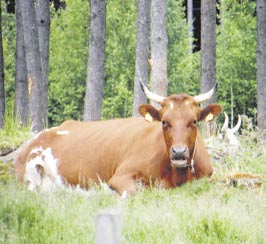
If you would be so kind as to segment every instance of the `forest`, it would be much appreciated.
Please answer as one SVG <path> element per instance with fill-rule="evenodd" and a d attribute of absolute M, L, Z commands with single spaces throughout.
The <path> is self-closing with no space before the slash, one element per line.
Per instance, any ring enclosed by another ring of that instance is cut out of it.
<path fill-rule="evenodd" d="M 241 1 L 225 0 L 222 5 L 217 5 L 217 18 L 220 22 L 216 27 L 216 79 L 218 83 L 217 100 L 232 119 L 234 124 L 238 114 L 244 114 L 251 118 L 255 128 L 257 121 L 256 40 L 256 3 L 252 1 Z M 56 10 L 51 4 L 50 23 L 50 29 L 48 111 L 48 126 L 54 126 L 68 119 L 83 119 L 88 57 L 90 3 L 88 1 L 76 0 L 69 1 L 65 0 L 63 7 Z M 102 119 L 106 119 L 131 116 L 133 104 L 136 49 L 136 22 L 138 10 L 138 1 L 117 1 L 106 4 L 106 39 L 104 73 L 104 85 L 102 115 Z M 189 53 L 190 49 L 185 5 L 183 1 L 169 0 L 167 4 L 167 34 L 168 38 L 167 57 L 167 78 L 169 82 L 168 94 L 177 93 L 188 93 L 193 95 L 200 92 L 200 79 L 201 74 L 200 61 L 200 51 Z M 14 108 L 16 61 L 16 21 L 15 14 L 7 13 L 5 2 L 2 2 L 2 26 L 4 61 L 5 98 L 6 108 L 6 116 L 12 116 Z"/>

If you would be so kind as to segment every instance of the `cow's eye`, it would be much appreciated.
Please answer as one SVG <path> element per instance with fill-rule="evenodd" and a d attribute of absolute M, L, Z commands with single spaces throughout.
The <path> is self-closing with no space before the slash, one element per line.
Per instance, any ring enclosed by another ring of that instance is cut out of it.
<path fill-rule="evenodd" d="M 190 126 L 194 126 L 193 127 L 197 125 L 197 120 L 193 120 L 190 124 Z"/>
<path fill-rule="evenodd" d="M 162 120 L 162 124 L 163 128 L 165 128 L 169 126 L 169 125 L 166 121 Z"/>

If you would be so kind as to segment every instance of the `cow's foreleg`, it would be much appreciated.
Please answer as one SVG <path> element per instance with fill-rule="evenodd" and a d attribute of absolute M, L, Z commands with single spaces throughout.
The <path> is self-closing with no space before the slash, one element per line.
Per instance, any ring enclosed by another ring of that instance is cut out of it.
<path fill-rule="evenodd" d="M 128 174 L 118 175 L 114 174 L 116 175 L 112 176 L 109 182 L 110 187 L 115 190 L 123 196 L 136 194 L 135 193 L 137 192 L 136 186 L 136 183 L 132 174 Z"/>

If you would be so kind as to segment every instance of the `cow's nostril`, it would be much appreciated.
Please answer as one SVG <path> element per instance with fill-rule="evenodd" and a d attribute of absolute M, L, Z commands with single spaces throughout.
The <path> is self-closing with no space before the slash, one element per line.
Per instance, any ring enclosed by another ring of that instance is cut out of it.
<path fill-rule="evenodd" d="M 172 157 L 175 159 L 184 159 L 185 157 L 185 155 L 188 149 L 186 148 L 188 147 L 172 147 L 171 149 Z"/>

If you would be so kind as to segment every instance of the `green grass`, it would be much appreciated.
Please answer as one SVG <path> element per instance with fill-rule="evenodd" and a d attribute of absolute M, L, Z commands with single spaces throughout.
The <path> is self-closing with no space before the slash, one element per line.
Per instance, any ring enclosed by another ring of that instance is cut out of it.
<path fill-rule="evenodd" d="M 221 143 L 214 146 L 224 149 L 223 157 L 218 157 L 212 152 L 212 160 L 215 172 L 212 178 L 195 181 L 171 190 L 156 189 L 142 190 L 135 196 L 122 200 L 118 195 L 97 187 L 87 192 L 61 190 L 51 193 L 29 192 L 22 186 L 18 185 L 14 179 L 12 164 L 4 165 L 4 169 L 10 177 L 6 180 L 0 179 L 0 243 L 15 244 L 56 243 L 95 243 L 95 222 L 97 214 L 103 209 L 113 208 L 120 209 L 122 216 L 122 243 L 146 244 L 176 243 L 233 244 L 242 243 L 255 244 L 266 243 L 266 234 L 265 230 L 266 222 L 266 154 L 262 146 L 250 141 L 248 137 L 242 139 L 241 149 L 227 151 Z M 259 175 L 263 178 L 261 188 L 249 188 L 227 185 L 224 180 L 227 176 L 237 172 L 243 172 Z"/>
<path fill-rule="evenodd" d="M 29 127 L 24 127 L 20 126 L 18 122 L 14 120 L 12 116 L 6 116 L 5 123 L 5 129 L 0 129 L 0 136 L 1 140 L 0 141 L 0 150 L 1 152 L 13 150 L 17 148 L 27 139 L 31 137 L 31 135 Z"/>

